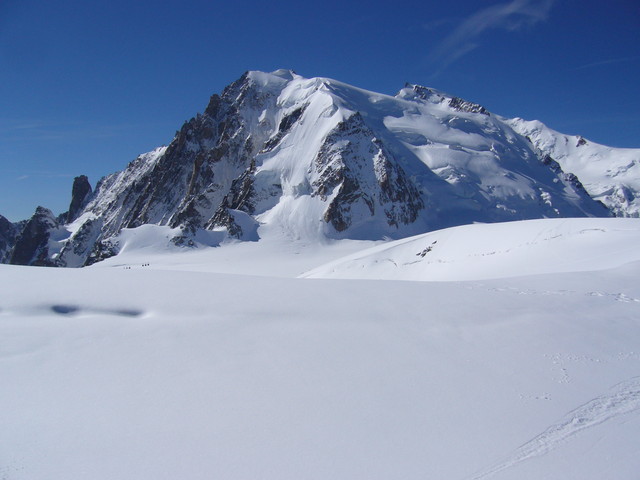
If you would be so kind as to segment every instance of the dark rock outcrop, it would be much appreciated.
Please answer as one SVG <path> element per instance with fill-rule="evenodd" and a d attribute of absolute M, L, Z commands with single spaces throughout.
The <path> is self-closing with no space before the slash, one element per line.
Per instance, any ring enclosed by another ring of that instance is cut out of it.
<path fill-rule="evenodd" d="M 315 159 L 314 166 L 318 177 L 312 184 L 312 195 L 329 201 L 323 217 L 324 221 L 331 224 L 337 232 L 343 232 L 356 222 L 360 224 L 382 218 L 391 227 L 410 224 L 416 220 L 424 204 L 418 191 L 399 165 L 365 123 L 361 114 L 355 113 L 336 127 L 326 138 Z"/>
<path fill-rule="evenodd" d="M 82 224 L 65 243 L 56 259 L 56 264 L 60 266 L 70 266 L 75 267 L 87 265 L 87 259 L 92 255 L 104 259 L 109 257 L 102 253 L 95 253 L 97 248 L 97 242 L 100 236 L 103 223 L 102 218 L 92 218 L 82 223 Z M 103 252 L 107 250 L 103 249 Z"/>
<path fill-rule="evenodd" d="M 8 263 L 16 265 L 54 266 L 55 262 L 49 257 L 49 243 L 51 232 L 59 226 L 55 217 L 51 211 L 43 207 L 39 206 L 32 217 L 26 224 L 18 237 L 10 255 Z"/>
<path fill-rule="evenodd" d="M 479 113 L 485 115 L 491 115 L 483 106 L 472 102 L 466 101 L 458 97 L 454 97 L 449 100 L 449 106 L 455 110 L 463 112 L 472 113 Z"/>
<path fill-rule="evenodd" d="M 85 266 L 89 266 L 96 263 L 106 259 L 114 256 L 118 254 L 119 250 L 119 246 L 117 242 L 111 239 L 108 239 L 96 242 L 94 246 L 85 263 Z"/>
<path fill-rule="evenodd" d="M 0 263 L 4 263 L 11 251 L 15 243 L 16 238 L 18 234 L 18 227 L 8 220 L 4 216 L 0 215 Z"/>
<path fill-rule="evenodd" d="M 87 203 L 92 193 L 92 189 L 87 176 L 81 175 L 82 176 L 75 177 L 72 188 L 72 197 L 67 216 L 66 222 L 69 223 L 76 219 L 82 209 Z"/>
<path fill-rule="evenodd" d="M 299 120 L 299 119 L 304 112 L 306 105 L 305 105 L 284 116 L 280 123 L 276 134 L 266 142 L 263 148 L 261 153 L 265 153 L 271 151 L 277 145 L 278 145 L 285 135 L 287 134 L 294 123 Z"/>

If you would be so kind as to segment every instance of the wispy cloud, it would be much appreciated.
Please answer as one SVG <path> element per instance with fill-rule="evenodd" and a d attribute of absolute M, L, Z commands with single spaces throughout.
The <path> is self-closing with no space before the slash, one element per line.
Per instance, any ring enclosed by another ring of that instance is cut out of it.
<path fill-rule="evenodd" d="M 572 69 L 572 71 L 586 69 L 596 67 L 604 66 L 613 64 L 624 63 L 640 59 L 640 56 L 631 56 L 629 57 L 624 57 L 599 61 L 579 66 Z"/>
<path fill-rule="evenodd" d="M 36 171 L 34 172 L 30 172 L 26 174 L 23 174 L 14 179 L 17 181 L 22 181 L 29 180 L 35 178 L 71 178 L 75 176 L 73 174 L 42 171 Z"/>
<path fill-rule="evenodd" d="M 491 29 L 503 29 L 509 31 L 515 31 L 525 27 L 529 27 L 547 19 L 548 14 L 556 0 L 512 0 L 511 2 L 493 5 L 480 10 L 465 19 L 431 51 L 428 57 L 429 63 L 441 72 L 462 57 L 477 48 L 480 44 L 479 40 L 483 33 Z"/>
<path fill-rule="evenodd" d="M 68 142 L 80 140 L 93 140 L 118 137 L 128 130 L 141 128 L 150 124 L 120 124 L 122 125 L 72 122 L 47 122 L 36 120 L 17 120 L 5 118 L 0 118 L 0 140 L 15 142 L 56 141 Z"/>

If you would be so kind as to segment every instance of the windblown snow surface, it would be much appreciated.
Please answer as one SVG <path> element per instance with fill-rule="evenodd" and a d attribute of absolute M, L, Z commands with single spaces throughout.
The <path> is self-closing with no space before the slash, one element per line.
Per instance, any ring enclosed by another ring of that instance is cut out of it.
<path fill-rule="evenodd" d="M 391 243 L 333 241 L 321 243 L 259 241 L 182 251 L 170 246 L 171 229 L 149 225 L 122 233 L 122 254 L 85 269 L 54 269 L 0 265 L 0 478 L 8 480 L 107 479 L 519 479 L 635 479 L 640 468 L 640 219 L 563 219 L 458 227 Z M 360 280 L 295 278 L 307 271 L 306 276 L 352 276 Z M 199 239 L 216 245 L 215 237 Z"/>

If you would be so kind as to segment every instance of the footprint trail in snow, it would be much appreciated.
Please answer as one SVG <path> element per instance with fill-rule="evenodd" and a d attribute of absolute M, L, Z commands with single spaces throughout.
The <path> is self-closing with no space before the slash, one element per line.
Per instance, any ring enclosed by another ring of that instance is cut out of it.
<path fill-rule="evenodd" d="M 511 468 L 524 461 L 547 454 L 561 443 L 576 434 L 588 428 L 594 427 L 615 417 L 633 412 L 640 409 L 640 377 L 636 377 L 631 380 L 619 384 L 612 388 L 612 393 L 598 397 L 570 412 L 558 423 L 548 428 L 542 433 L 520 447 L 503 461 L 471 477 L 472 480 L 479 480 L 488 478 L 504 470 Z"/>

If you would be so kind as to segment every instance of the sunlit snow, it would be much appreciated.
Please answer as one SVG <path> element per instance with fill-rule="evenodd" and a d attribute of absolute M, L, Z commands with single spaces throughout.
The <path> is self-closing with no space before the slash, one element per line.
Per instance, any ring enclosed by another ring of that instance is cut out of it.
<path fill-rule="evenodd" d="M 167 227 L 147 226 L 122 233 L 122 254 L 85 269 L 54 269 L 0 265 L 0 478 L 15 480 L 98 479 L 506 479 L 632 479 L 640 470 L 640 266 L 637 250 L 640 221 L 633 219 L 569 219 L 468 226 L 435 232 L 391 243 L 292 240 L 286 237 L 249 242 L 204 241 L 199 248 L 181 249 L 169 242 L 172 232 Z M 354 276 L 360 280 L 294 278 L 311 271 L 318 276 Z"/>

